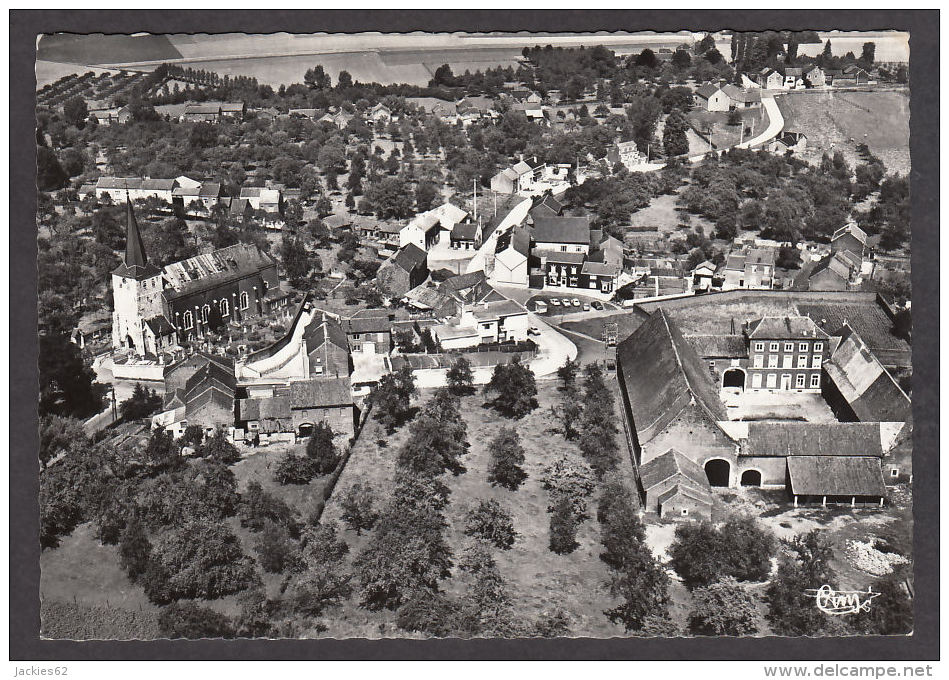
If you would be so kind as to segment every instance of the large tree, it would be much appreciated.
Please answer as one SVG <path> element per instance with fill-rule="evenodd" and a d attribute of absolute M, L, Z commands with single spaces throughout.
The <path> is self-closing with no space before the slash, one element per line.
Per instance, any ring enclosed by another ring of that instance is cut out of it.
<path fill-rule="evenodd" d="M 537 407 L 536 397 L 537 391 L 534 374 L 529 368 L 521 363 L 518 357 L 510 363 L 503 363 L 495 366 L 490 382 L 485 386 L 484 392 L 496 394 L 491 403 L 500 412 L 504 415 L 511 418 L 518 418 L 522 417 Z"/>
<path fill-rule="evenodd" d="M 709 585 L 725 577 L 732 577 L 742 581 L 760 581 L 767 578 L 771 569 L 771 560 L 774 555 L 775 540 L 770 531 L 761 527 L 752 517 L 742 517 L 729 519 L 720 529 L 709 523 L 679 525 L 676 529 L 674 541 L 668 550 L 671 565 L 690 589 Z"/>
<path fill-rule="evenodd" d="M 745 588 L 732 578 L 726 578 L 721 581 L 696 589 L 693 593 L 693 601 L 692 610 L 689 616 L 689 631 L 695 635 L 718 636 L 732 636 L 753 635 L 758 632 L 757 621 L 758 616 L 755 599 Z"/>
<path fill-rule="evenodd" d="M 522 467 L 525 460 L 525 454 L 516 429 L 512 427 L 502 427 L 489 444 L 489 449 L 491 457 L 488 480 L 493 486 L 501 486 L 511 490 L 516 490 L 528 476 Z"/>

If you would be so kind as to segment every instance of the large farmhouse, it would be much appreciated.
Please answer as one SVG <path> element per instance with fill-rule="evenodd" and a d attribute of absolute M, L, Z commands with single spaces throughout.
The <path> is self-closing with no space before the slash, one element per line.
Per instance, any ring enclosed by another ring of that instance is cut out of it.
<path fill-rule="evenodd" d="M 664 517 L 708 517 L 711 506 L 709 492 L 712 487 L 756 486 L 785 489 L 794 503 L 879 505 L 886 497 L 882 461 L 912 426 L 909 399 L 849 326 L 837 337 L 829 336 L 807 317 L 767 317 L 744 324 L 742 334 L 684 337 L 669 313 L 659 306 L 637 330 L 617 346 L 617 375 L 621 392 L 627 441 L 639 474 L 640 492 L 646 511 Z M 801 393 L 796 399 L 824 399 L 839 421 L 803 420 L 796 414 L 749 420 L 732 415 L 722 398 L 736 388 L 747 400 L 772 399 L 783 393 Z"/>

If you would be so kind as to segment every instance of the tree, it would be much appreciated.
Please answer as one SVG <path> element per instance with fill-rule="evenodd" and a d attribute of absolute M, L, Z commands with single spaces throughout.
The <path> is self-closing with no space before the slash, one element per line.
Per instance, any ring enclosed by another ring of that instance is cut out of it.
<path fill-rule="evenodd" d="M 295 557 L 295 546 L 286 528 L 279 524 L 267 521 L 259 534 L 254 549 L 257 554 L 257 561 L 266 573 L 283 573 L 292 567 Z"/>
<path fill-rule="evenodd" d="M 464 396 L 474 393 L 473 380 L 473 373 L 470 362 L 463 356 L 459 356 L 446 373 L 446 378 L 449 391 L 454 395 L 459 396 Z"/>
<path fill-rule="evenodd" d="M 241 455 L 238 449 L 228 439 L 222 428 L 215 431 L 214 435 L 206 439 L 198 445 L 195 451 L 195 456 L 219 462 L 226 465 L 230 465 L 241 460 Z"/>
<path fill-rule="evenodd" d="M 727 577 L 722 580 L 695 590 L 693 594 L 693 603 L 688 625 L 690 632 L 695 635 L 718 636 L 732 636 L 753 635 L 758 632 L 757 621 L 757 611 L 754 597 L 733 578 Z"/>
<path fill-rule="evenodd" d="M 397 462 L 401 469 L 419 474 L 434 477 L 448 471 L 457 476 L 465 471 L 465 467 L 460 461 L 460 457 L 467 453 L 468 446 L 466 424 L 460 413 L 459 400 L 443 388 L 438 390 L 424 406 L 419 415 L 411 424 L 408 438 L 400 450 Z"/>
<path fill-rule="evenodd" d="M 686 69 L 691 66 L 692 60 L 690 54 L 685 50 L 675 50 L 672 58 L 672 62 L 675 67 L 679 69 Z"/>
<path fill-rule="evenodd" d="M 39 337 L 39 379 L 40 395 L 39 408 L 40 414 L 53 414 L 83 418 L 91 416 L 100 410 L 102 402 L 102 386 L 94 385 L 95 374 L 84 362 L 78 346 L 69 341 L 68 337 L 60 334 L 42 333 Z"/>
<path fill-rule="evenodd" d="M 487 542 L 502 550 L 508 550 L 513 546 L 518 533 L 514 530 L 512 516 L 505 511 L 495 499 L 480 500 L 478 507 L 469 510 L 466 519 L 465 534 Z"/>
<path fill-rule="evenodd" d="M 742 116 L 739 110 L 735 109 L 735 110 L 730 111 L 727 117 L 727 125 L 732 126 L 738 126 L 742 124 Z"/>
<path fill-rule="evenodd" d="M 502 427 L 489 445 L 489 449 L 491 456 L 491 465 L 489 471 L 488 481 L 494 486 L 501 486 L 513 491 L 521 485 L 527 476 L 522 467 L 525 460 L 524 450 L 520 443 L 519 436 L 515 428 L 511 427 Z"/>
<path fill-rule="evenodd" d="M 307 484 L 312 480 L 315 475 L 314 463 L 307 457 L 296 454 L 292 451 L 288 451 L 283 458 L 281 458 L 276 467 L 274 473 L 274 478 L 280 485 L 300 485 Z"/>
<path fill-rule="evenodd" d="M 535 397 L 537 393 L 534 374 L 529 368 L 520 363 L 519 357 L 515 357 L 511 363 L 495 365 L 490 382 L 483 388 L 486 393 L 494 392 L 497 396 L 491 401 L 492 406 L 504 415 L 511 418 L 520 418 L 536 408 L 537 402 Z"/>
<path fill-rule="evenodd" d="M 817 635 L 828 628 L 831 624 L 829 617 L 817 608 L 809 592 L 826 585 L 836 588 L 836 577 L 830 565 L 833 554 L 831 546 L 821 535 L 821 531 L 816 529 L 806 534 L 784 542 L 784 549 L 779 558 L 778 568 L 765 593 L 765 600 L 769 608 L 767 618 L 775 634 L 788 636 Z"/>
<path fill-rule="evenodd" d="M 66 101 L 63 105 L 63 118 L 68 123 L 82 129 L 89 118 L 89 111 L 86 102 L 82 97 L 76 96 Z"/>
<path fill-rule="evenodd" d="M 415 384 L 414 374 L 410 365 L 406 364 L 397 372 L 384 375 L 369 397 L 375 419 L 385 426 L 389 435 L 406 421 L 411 413 L 411 398 L 417 391 Z"/>
<path fill-rule="evenodd" d="M 331 88 L 331 78 L 325 71 L 322 65 L 318 65 L 305 71 L 304 82 L 311 90 L 319 90 Z"/>
<path fill-rule="evenodd" d="M 353 87 L 353 79 L 351 75 L 348 71 L 343 70 L 339 72 L 337 80 L 337 89 L 345 89 Z"/>
<path fill-rule="evenodd" d="M 175 603 L 163 608 L 159 614 L 158 621 L 158 627 L 161 637 L 173 639 L 234 638 L 235 634 L 230 620 L 227 616 L 207 607 L 203 607 L 191 602 Z"/>
<path fill-rule="evenodd" d="M 37 190 L 43 192 L 57 191 L 64 186 L 68 178 L 66 173 L 55 154 L 52 150 L 45 146 L 37 146 Z"/>
<path fill-rule="evenodd" d="M 725 577 L 732 577 L 740 581 L 760 581 L 766 579 L 770 573 L 775 540 L 770 532 L 760 527 L 752 517 L 730 518 L 719 530 L 709 523 L 679 525 L 676 529 L 674 541 L 668 550 L 672 567 L 683 580 L 686 586 L 692 589 L 709 585 Z"/>
<path fill-rule="evenodd" d="M 334 431 L 322 420 L 314 428 L 306 447 L 306 454 L 312 464 L 315 474 L 320 475 L 328 474 L 336 468 L 342 458 L 334 445 Z"/>
<path fill-rule="evenodd" d="M 448 597 L 443 593 L 426 589 L 412 593 L 399 608 L 397 614 L 397 626 L 402 630 L 410 632 L 419 632 L 435 637 L 448 637 L 457 634 L 460 616 L 458 603 Z"/>
<path fill-rule="evenodd" d="M 554 503 L 550 519 L 550 526 L 549 549 L 558 554 L 567 554 L 572 552 L 580 545 L 576 540 L 578 521 L 573 505 L 567 496 L 561 496 Z"/>
<path fill-rule="evenodd" d="M 912 602 L 906 591 L 906 574 L 904 569 L 899 569 L 873 582 L 872 590 L 879 594 L 872 601 L 869 611 L 859 613 L 848 621 L 853 629 L 865 635 L 909 635 L 913 630 L 914 619 Z"/>
<path fill-rule="evenodd" d="M 126 524 L 119 541 L 120 566 L 127 574 L 130 580 L 134 582 L 146 571 L 151 552 L 151 544 L 146 534 L 145 529 L 138 515 L 134 514 Z"/>
<path fill-rule="evenodd" d="M 432 181 L 424 180 L 418 183 L 414 192 L 415 198 L 415 210 L 420 213 L 428 210 L 432 208 L 438 196 L 438 188 Z"/>
<path fill-rule="evenodd" d="M 551 499 L 551 505 L 547 508 L 550 513 L 561 498 L 567 498 L 571 504 L 578 519 L 584 519 L 587 515 L 587 499 L 592 493 L 596 485 L 594 473 L 590 467 L 582 458 L 571 453 L 566 453 L 549 466 L 545 468 L 542 480 L 543 487 L 549 492 Z"/>
<path fill-rule="evenodd" d="M 356 531 L 357 537 L 364 531 L 369 531 L 375 524 L 378 518 L 378 513 L 374 508 L 376 493 L 368 483 L 356 482 L 342 495 L 340 502 L 342 511 L 341 518 L 351 529 Z"/>
<path fill-rule="evenodd" d="M 49 462 L 67 450 L 70 446 L 83 447 L 88 445 L 88 438 L 81 420 L 53 415 L 45 415 L 40 418 L 40 440 L 38 456 L 41 464 L 44 469 Z"/>
<path fill-rule="evenodd" d="M 675 156 L 687 153 L 689 149 L 688 139 L 686 133 L 690 126 L 684 115 L 679 111 L 674 111 L 667 117 L 663 131 L 663 145 L 664 151 L 667 156 Z"/>
<path fill-rule="evenodd" d="M 282 500 L 263 490 L 261 483 L 255 480 L 248 483 L 246 491 L 242 494 L 238 508 L 241 526 L 249 529 L 253 532 L 261 532 L 268 522 L 276 523 L 286 527 L 291 534 L 295 534 L 298 530 L 292 509 Z"/>
<path fill-rule="evenodd" d="M 643 542 L 637 540 L 631 544 L 629 552 L 623 556 L 622 568 L 612 570 L 610 589 L 612 595 L 622 601 L 617 606 L 604 612 L 610 621 L 622 624 L 626 631 L 641 631 L 650 625 L 655 625 L 656 617 L 663 618 L 668 600 L 668 590 L 669 578 L 664 569 L 657 561 Z"/>
<path fill-rule="evenodd" d="M 875 50 L 876 46 L 874 42 L 867 42 L 862 45 L 862 51 L 860 59 L 861 62 L 868 66 L 872 66 L 875 59 Z"/>
<path fill-rule="evenodd" d="M 487 637 L 517 637 L 521 632 L 514 619 L 512 601 L 507 584 L 503 578 L 493 557 L 484 545 L 475 545 L 467 550 L 462 560 L 461 569 L 473 576 L 473 581 L 467 590 L 464 598 L 466 605 L 460 613 L 459 628 L 468 634 Z"/>
<path fill-rule="evenodd" d="M 225 526 L 192 522 L 178 528 L 169 529 L 155 541 L 148 567 L 142 577 L 142 584 L 149 599 L 159 604 L 185 598 L 214 599 L 244 590 L 259 583 L 259 577 L 254 568 L 253 561 L 242 552 L 239 540 Z"/>
<path fill-rule="evenodd" d="M 658 60 L 653 50 L 645 47 L 635 59 L 635 66 L 642 66 L 651 69 L 658 67 Z"/>
<path fill-rule="evenodd" d="M 696 46 L 695 49 L 696 54 L 703 54 L 707 52 L 711 49 L 715 48 L 715 43 L 714 38 L 711 33 L 706 33 Z"/>
<path fill-rule="evenodd" d="M 704 53 L 704 57 L 707 62 L 713 65 L 721 64 L 724 60 L 723 55 L 715 48 L 713 48 Z"/>
<path fill-rule="evenodd" d="M 561 390 L 570 392 L 574 387 L 575 383 L 580 367 L 580 363 L 567 357 L 563 365 L 557 369 L 557 374 L 563 383 Z"/>

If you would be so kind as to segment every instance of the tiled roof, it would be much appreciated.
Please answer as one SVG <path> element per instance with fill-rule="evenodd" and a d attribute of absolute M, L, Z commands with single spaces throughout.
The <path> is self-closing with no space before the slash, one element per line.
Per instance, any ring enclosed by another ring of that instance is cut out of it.
<path fill-rule="evenodd" d="M 696 89 L 696 94 L 705 99 L 710 99 L 714 95 L 721 89 L 717 85 L 711 84 L 705 84 Z"/>
<path fill-rule="evenodd" d="M 337 378 L 318 378 L 306 381 L 290 382 L 290 404 L 292 409 L 301 409 L 353 405 L 353 401 L 350 380 L 347 376 Z"/>
<path fill-rule="evenodd" d="M 675 449 L 670 449 L 642 464 L 639 469 L 641 479 L 644 489 L 648 490 L 678 474 L 695 484 L 700 489 L 708 489 L 709 485 L 707 477 L 703 469 L 695 462 Z"/>
<path fill-rule="evenodd" d="M 495 252 L 500 253 L 509 248 L 512 248 L 526 257 L 530 251 L 530 232 L 528 228 L 520 226 L 516 226 L 499 235 L 497 239 Z"/>
<path fill-rule="evenodd" d="M 342 322 L 342 326 L 347 335 L 357 333 L 378 333 L 382 332 L 386 333 L 391 332 L 391 322 L 386 314 L 371 316 L 355 316 Z"/>
<path fill-rule="evenodd" d="M 348 344 L 345 331 L 339 321 L 328 317 L 323 318 L 315 317 L 304 330 L 303 335 L 307 354 L 322 346 L 327 342 L 341 349 L 348 351 Z"/>
<path fill-rule="evenodd" d="M 741 448 L 741 455 L 761 457 L 813 456 L 883 456 L 880 423 L 851 423 L 771 422 L 749 422 L 748 435 Z"/>
<path fill-rule="evenodd" d="M 590 244 L 590 222 L 588 217 L 557 217 L 539 217 L 534 219 L 534 241 L 540 243 L 559 243 Z"/>
<path fill-rule="evenodd" d="M 275 264 L 273 259 L 253 244 L 236 244 L 206 254 L 197 256 L 165 266 L 163 272 L 173 291 L 167 294 L 175 298 L 203 289 L 212 283 L 218 285 L 224 282 L 241 278 L 261 271 Z"/>
<path fill-rule="evenodd" d="M 790 316 L 780 317 L 765 317 L 750 323 L 748 337 L 752 338 L 769 340 L 774 339 L 811 339 L 816 338 L 825 339 L 830 336 L 817 326 L 812 319 L 806 316 Z"/>
<path fill-rule="evenodd" d="M 540 257 L 544 258 L 549 262 L 560 264 L 578 265 L 583 263 L 586 257 L 584 253 L 580 252 L 563 252 L 556 250 L 535 249 L 534 253 L 536 257 Z"/>
<path fill-rule="evenodd" d="M 618 275 L 620 268 L 614 265 L 599 262 L 585 261 L 581 269 L 581 274 L 600 276 L 610 276 L 614 277 Z"/>
<path fill-rule="evenodd" d="M 632 412 L 640 443 L 645 444 L 661 431 L 678 415 L 691 406 L 697 406 L 711 423 L 726 420 L 725 410 L 718 396 L 717 386 L 713 383 L 706 366 L 685 339 L 678 328 L 661 307 L 655 312 L 632 334 L 617 346 L 618 373 Z"/>
<path fill-rule="evenodd" d="M 486 274 L 481 270 L 451 277 L 442 282 L 442 287 L 455 291 L 470 288 L 486 280 Z"/>
<path fill-rule="evenodd" d="M 400 249 L 391 259 L 391 263 L 407 272 L 413 271 L 419 267 L 424 266 L 427 260 L 427 256 L 426 252 L 413 243 L 410 243 Z"/>
<path fill-rule="evenodd" d="M 860 496 L 883 497 L 886 493 L 880 459 L 865 457 L 814 456 L 802 457 L 791 456 L 787 462 L 791 494 L 811 496 Z"/>
<path fill-rule="evenodd" d="M 748 352 L 747 343 L 743 335 L 692 335 L 685 338 L 693 348 L 698 356 L 704 359 L 721 358 L 748 358 Z"/>
<path fill-rule="evenodd" d="M 859 227 L 856 224 L 850 223 L 836 230 L 833 235 L 830 241 L 834 241 L 843 236 L 847 235 L 848 233 L 856 238 L 861 244 L 866 245 L 867 239 L 867 234 Z"/>
<path fill-rule="evenodd" d="M 830 359 L 823 367 L 828 379 L 833 383 L 850 406 L 859 420 L 867 422 L 906 422 L 912 420 L 912 409 L 910 400 L 892 377 L 867 347 L 863 341 L 849 326 L 845 324 L 843 337 Z"/>

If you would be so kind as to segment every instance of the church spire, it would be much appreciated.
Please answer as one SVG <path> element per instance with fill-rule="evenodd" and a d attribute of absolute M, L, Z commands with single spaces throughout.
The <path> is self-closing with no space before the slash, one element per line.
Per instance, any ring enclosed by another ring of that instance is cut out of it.
<path fill-rule="evenodd" d="M 125 265 L 130 268 L 136 266 L 145 267 L 147 263 L 147 258 L 137 222 L 131 202 L 127 192 L 127 234 L 126 247 L 124 261 Z"/>

